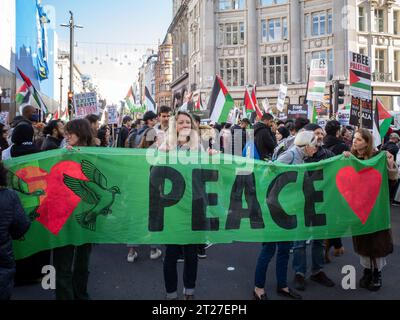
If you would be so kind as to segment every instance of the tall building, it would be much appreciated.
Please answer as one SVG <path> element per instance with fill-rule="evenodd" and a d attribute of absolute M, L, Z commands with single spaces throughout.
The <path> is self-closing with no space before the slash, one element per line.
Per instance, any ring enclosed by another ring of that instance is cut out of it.
<path fill-rule="evenodd" d="M 172 94 L 170 89 L 170 85 L 172 80 L 172 72 L 173 68 L 172 61 L 172 38 L 170 34 L 167 34 L 165 38 L 163 43 L 159 46 L 158 51 L 158 56 L 157 60 L 155 73 L 156 73 L 155 83 L 156 89 L 155 97 L 155 101 L 158 106 L 166 105 L 167 106 L 171 106 L 172 100 Z"/>
<path fill-rule="evenodd" d="M 329 86 L 332 80 L 341 80 L 348 83 L 348 52 L 353 51 L 370 55 L 372 62 L 374 95 L 380 97 L 389 110 L 400 110 L 400 0 L 302 0 L 188 0 L 174 2 L 175 7 L 179 4 L 169 30 L 172 34 L 174 69 L 171 89 L 183 78 L 187 70 L 187 80 L 183 84 L 186 88 L 195 87 L 200 91 L 209 94 L 216 73 L 221 76 L 237 103 L 241 105 L 243 98 L 243 86 L 257 83 L 259 100 L 268 96 L 271 105 L 275 105 L 280 83 L 288 84 L 288 95 L 285 103 L 302 103 L 305 97 L 308 69 L 311 59 L 323 58 L 327 61 L 329 72 Z M 327 86 L 326 93 L 330 93 Z M 187 40 L 187 51 L 185 46 Z"/>

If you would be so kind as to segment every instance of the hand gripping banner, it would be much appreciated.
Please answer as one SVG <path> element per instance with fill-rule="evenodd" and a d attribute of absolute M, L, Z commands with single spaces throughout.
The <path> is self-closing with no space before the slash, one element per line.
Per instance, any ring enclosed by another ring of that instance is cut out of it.
<path fill-rule="evenodd" d="M 110 244 L 194 244 L 209 241 L 213 243 L 290 241 L 314 239 L 326 239 L 367 234 L 390 228 L 390 208 L 388 194 L 388 179 L 385 153 L 367 161 L 361 162 L 354 158 L 347 159 L 341 156 L 320 163 L 295 166 L 290 166 L 277 163 L 271 164 L 250 159 L 220 155 L 211 157 L 207 154 L 165 153 L 149 150 L 83 148 L 76 150 L 57 150 L 14 159 L 5 163 L 9 170 L 10 187 L 18 192 L 26 213 L 33 221 L 31 228 L 22 240 L 13 242 L 16 256 L 19 260 L 40 251 L 68 245 L 79 245 L 87 243 Z"/>

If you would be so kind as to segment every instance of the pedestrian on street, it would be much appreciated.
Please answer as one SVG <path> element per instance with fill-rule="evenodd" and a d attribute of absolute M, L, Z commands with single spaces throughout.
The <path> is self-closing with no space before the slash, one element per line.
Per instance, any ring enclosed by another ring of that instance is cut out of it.
<path fill-rule="evenodd" d="M 328 122 L 327 123 L 325 129 L 326 133 L 326 137 L 324 139 L 324 147 L 331 151 L 336 155 L 340 155 L 344 152 L 351 150 L 341 138 L 341 125 L 337 120 L 333 120 Z M 341 257 L 344 253 L 344 249 L 341 238 L 337 238 L 335 239 L 330 239 L 326 240 L 325 245 L 325 260 L 328 264 L 331 261 L 329 256 L 330 248 L 334 246 L 334 257 Z"/>
<path fill-rule="evenodd" d="M 327 287 L 333 287 L 334 285 L 333 281 L 323 271 L 325 262 L 324 259 L 324 240 L 312 240 L 312 271 L 311 280 Z M 303 292 L 306 288 L 306 283 L 305 279 L 307 270 L 307 254 L 306 247 L 307 249 L 306 241 L 295 241 L 293 249 L 293 268 L 295 272 L 295 288 Z M 325 133 L 319 125 L 315 124 L 309 124 L 303 128 L 307 131 L 313 132 L 317 140 L 317 152 L 311 157 L 305 159 L 305 163 L 314 163 L 329 159 L 336 156 L 331 151 L 322 146 Z"/>
<path fill-rule="evenodd" d="M 92 244 L 84 244 L 80 246 L 75 246 L 71 245 L 54 249 L 53 252 L 53 261 L 56 272 L 56 289 L 55 291 L 57 300 L 90 300 L 87 290 L 89 275 L 89 266 Z M 68 123 L 65 129 L 67 140 L 67 148 L 80 147 L 95 147 L 93 132 L 87 119 L 77 119 Z"/>
<path fill-rule="evenodd" d="M 7 171 L 0 160 L 0 300 L 7 300 L 11 299 L 11 295 L 14 284 L 14 277 L 16 270 L 16 265 L 13 250 L 12 240 L 20 240 L 28 230 L 31 224 L 30 220 L 25 213 L 20 200 L 16 192 L 7 188 Z"/>
<path fill-rule="evenodd" d="M 382 286 L 382 269 L 387 265 L 386 257 L 393 253 L 393 242 L 391 230 L 384 230 L 371 234 L 353 237 L 353 243 L 355 252 L 359 255 L 361 264 L 364 268 L 364 274 L 360 281 L 360 287 L 365 288 L 371 291 L 378 291 Z M 360 160 L 369 160 L 380 153 L 375 151 L 373 145 L 373 138 L 368 129 L 359 129 L 355 134 L 351 152 L 344 152 L 344 156 L 348 158 L 353 155 Z M 396 183 L 398 179 L 398 168 L 391 153 L 387 152 L 387 164 L 389 183 Z"/>
<path fill-rule="evenodd" d="M 257 123 L 254 127 L 255 141 L 255 145 L 260 156 L 261 160 L 271 159 L 275 148 L 277 145 L 276 139 L 274 133 L 272 132 L 272 128 L 274 124 L 274 119 L 272 115 L 267 113 L 262 116 L 261 121 Z"/>
<path fill-rule="evenodd" d="M 255 275 L 255 288 L 253 292 L 253 296 L 255 300 L 267 300 L 268 298 L 265 292 L 266 275 L 269 263 L 275 254 L 276 250 L 278 250 L 276 263 L 277 293 L 282 296 L 298 300 L 303 298 L 294 290 L 289 287 L 287 283 L 287 273 L 290 251 L 293 246 L 293 242 L 272 242 L 270 243 L 264 243 L 258 259 Z M 307 157 L 312 157 L 317 151 L 317 140 L 313 132 L 307 131 L 303 131 L 298 134 L 295 139 L 294 144 L 291 148 L 280 156 L 277 161 L 283 163 L 291 165 L 303 164 Z"/>

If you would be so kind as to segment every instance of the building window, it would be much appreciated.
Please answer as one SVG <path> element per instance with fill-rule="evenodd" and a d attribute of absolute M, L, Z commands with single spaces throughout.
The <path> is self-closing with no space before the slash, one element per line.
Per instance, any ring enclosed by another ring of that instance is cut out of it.
<path fill-rule="evenodd" d="M 328 24 L 327 29 L 328 27 L 327 32 L 328 34 L 332 34 L 332 11 L 330 10 L 328 10 L 328 15 L 327 13 L 328 19 Z"/>
<path fill-rule="evenodd" d="M 280 4 L 284 4 L 288 3 L 288 0 L 260 0 L 260 5 L 263 6 L 268 6 Z"/>
<path fill-rule="evenodd" d="M 244 8 L 244 0 L 219 0 L 219 9 L 220 11 L 231 10 L 243 10 Z"/>
<path fill-rule="evenodd" d="M 360 32 L 364 32 L 365 30 L 365 21 L 366 17 L 365 16 L 365 8 L 361 6 L 359 7 L 358 8 L 358 27 Z"/>
<path fill-rule="evenodd" d="M 312 24 L 313 22 L 312 31 L 312 35 L 314 36 L 325 35 L 325 33 L 326 17 L 325 12 L 320 12 L 316 13 L 313 13 L 312 16 Z"/>
<path fill-rule="evenodd" d="M 222 78 L 227 86 L 244 86 L 245 82 L 244 62 L 244 58 L 238 58 L 234 59 L 220 59 L 220 74 Z"/>
<path fill-rule="evenodd" d="M 375 9 L 375 32 L 380 32 L 380 33 L 384 32 L 384 13 L 383 9 Z"/>
<path fill-rule="evenodd" d="M 378 73 L 385 73 L 385 50 L 383 49 L 376 49 L 375 54 L 375 71 Z"/>
<path fill-rule="evenodd" d="M 262 27 L 262 41 L 263 43 L 268 42 L 272 42 L 276 41 L 287 40 L 288 38 L 288 34 L 287 19 L 288 18 L 284 17 L 283 18 L 279 18 L 269 19 L 268 22 L 265 19 L 261 21 Z"/>
<path fill-rule="evenodd" d="M 400 33 L 400 24 L 399 26 L 400 20 L 399 22 L 400 15 L 399 13 L 400 11 L 393 11 L 393 31 L 395 35 L 399 35 Z"/>
<path fill-rule="evenodd" d="M 288 58 L 286 54 L 282 56 L 271 56 L 262 58 L 263 70 L 263 85 L 272 85 L 284 83 L 288 83 Z"/>
<path fill-rule="evenodd" d="M 394 51 L 394 80 L 396 81 L 400 81 L 400 51 Z"/>
<path fill-rule="evenodd" d="M 244 24 L 245 23 L 242 22 L 238 23 L 233 23 L 222 25 L 220 25 L 220 45 L 242 45 L 244 44 L 245 36 Z"/>

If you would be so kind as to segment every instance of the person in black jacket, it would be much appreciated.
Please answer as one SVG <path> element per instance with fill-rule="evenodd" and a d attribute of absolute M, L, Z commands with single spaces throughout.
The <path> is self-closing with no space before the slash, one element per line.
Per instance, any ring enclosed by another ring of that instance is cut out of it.
<path fill-rule="evenodd" d="M 325 130 L 327 135 L 324 140 L 324 147 L 331 151 L 336 155 L 341 155 L 345 152 L 350 150 L 344 141 L 339 138 L 341 133 L 341 126 L 339 122 L 335 120 L 329 121 L 326 125 Z M 325 258 L 326 262 L 330 262 L 329 251 L 332 246 L 334 247 L 334 255 L 338 257 L 344 254 L 344 250 L 342 242 L 340 238 L 335 239 L 331 239 L 326 241 L 325 248 Z"/>
<path fill-rule="evenodd" d="M 326 137 L 324 139 L 324 146 L 331 151 L 336 155 L 342 155 L 344 151 L 345 152 L 350 150 L 349 148 L 344 141 L 340 139 L 341 133 L 341 126 L 339 122 L 335 120 L 331 121 L 329 121 L 326 125 L 325 129 L 326 133 Z"/>
<path fill-rule="evenodd" d="M 12 240 L 19 240 L 28 230 L 31 223 L 24 211 L 21 203 L 15 191 L 10 190 L 6 188 L 7 182 L 7 172 L 1 161 L 0 164 L 0 300 L 8 300 L 11 298 L 11 294 L 14 284 L 15 267 L 16 267 L 12 244 Z"/>
<path fill-rule="evenodd" d="M 260 160 L 264 160 L 272 157 L 274 150 L 277 145 L 276 138 L 272 131 L 273 122 L 274 118 L 271 114 L 264 114 L 260 122 L 257 123 L 254 127 L 255 141 L 255 145 L 260 156 Z"/>
<path fill-rule="evenodd" d="M 312 245 L 312 274 L 310 278 L 313 281 L 325 287 L 333 287 L 334 285 L 333 281 L 324 273 L 324 240 L 313 240 Z M 293 268 L 295 272 L 295 278 L 294 282 L 296 290 L 304 291 L 306 288 L 306 280 L 307 266 L 306 241 L 295 241 L 293 249 Z M 311 157 L 305 159 L 305 163 L 314 163 L 322 161 L 335 156 L 335 154 L 323 146 L 324 132 L 320 126 L 316 124 L 308 124 L 303 128 L 307 131 L 312 131 L 317 139 L 317 152 Z"/>
<path fill-rule="evenodd" d="M 44 129 L 43 133 L 46 138 L 45 139 L 42 145 L 41 151 L 45 151 L 54 150 L 60 148 L 61 143 L 64 138 L 64 125 L 62 121 L 60 120 L 54 120 L 49 122 L 47 126 Z"/>
<path fill-rule="evenodd" d="M 118 148 L 125 148 L 126 146 L 126 142 L 129 136 L 129 132 L 132 125 L 133 120 L 131 117 L 127 116 L 126 115 L 123 119 L 122 127 L 120 128 L 118 136 L 117 145 Z"/>

